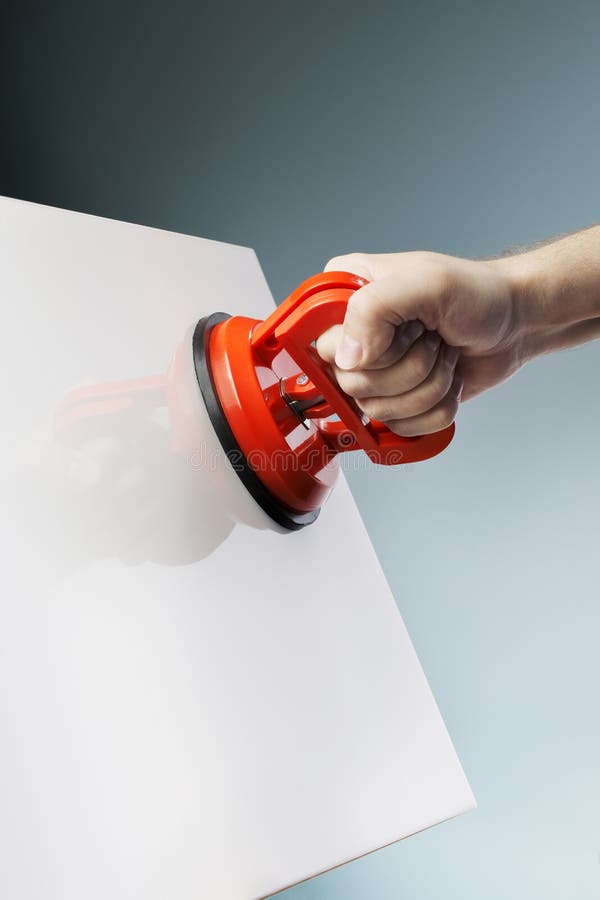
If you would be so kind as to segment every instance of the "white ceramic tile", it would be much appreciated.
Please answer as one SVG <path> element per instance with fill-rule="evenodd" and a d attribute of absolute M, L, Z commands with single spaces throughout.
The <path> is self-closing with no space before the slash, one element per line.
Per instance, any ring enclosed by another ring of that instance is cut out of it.
<path fill-rule="evenodd" d="M 2 896 L 16 900 L 165 900 L 254 900 L 469 809 L 472 795 L 344 479 L 314 525 L 294 534 L 276 531 L 225 464 L 198 395 L 191 364 L 190 329 L 198 318 L 216 310 L 265 317 L 274 305 L 252 250 L 9 200 L 0 201 L 0 291 L 3 314 L 2 565 L 0 643 L 0 831 Z M 69 426 L 52 416 L 76 384 L 136 379 L 166 373 L 176 348 L 179 355 L 168 384 L 178 406 L 176 429 L 157 386 L 155 395 Z"/>

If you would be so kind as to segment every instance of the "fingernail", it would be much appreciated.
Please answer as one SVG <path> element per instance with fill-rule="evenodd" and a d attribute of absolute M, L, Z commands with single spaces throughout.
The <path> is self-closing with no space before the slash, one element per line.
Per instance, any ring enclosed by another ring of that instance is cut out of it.
<path fill-rule="evenodd" d="M 362 347 L 360 343 L 344 332 L 339 346 L 337 349 L 335 359 L 336 365 L 343 369 L 350 369 L 358 365 L 362 357 Z"/>
<path fill-rule="evenodd" d="M 461 399 L 464 386 L 464 381 L 462 377 L 456 376 L 453 382 L 451 392 L 457 400 Z"/>
<path fill-rule="evenodd" d="M 445 360 L 447 364 L 451 367 L 455 365 L 459 357 L 460 353 L 459 349 L 455 347 L 450 346 L 446 346 L 445 355 Z"/>
<path fill-rule="evenodd" d="M 415 320 L 410 322 L 406 329 L 406 334 L 409 339 L 414 341 L 424 333 L 425 329 L 424 325 L 419 320 Z"/>

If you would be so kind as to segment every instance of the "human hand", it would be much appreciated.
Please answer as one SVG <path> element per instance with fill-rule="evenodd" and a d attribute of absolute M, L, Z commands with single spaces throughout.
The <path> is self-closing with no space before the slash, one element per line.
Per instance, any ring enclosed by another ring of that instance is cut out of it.
<path fill-rule="evenodd" d="M 525 362 L 525 353 L 519 319 L 510 281 L 498 261 L 473 261 L 430 252 L 407 252 L 391 254 L 354 254 L 333 258 L 324 269 L 328 271 L 347 271 L 363 276 L 370 282 L 350 297 L 344 324 L 326 331 L 317 342 L 317 351 L 332 367 L 338 383 L 368 417 L 382 421 L 397 434 L 409 436 L 431 433 L 445 428 L 454 420 L 460 403 L 505 380 Z"/>

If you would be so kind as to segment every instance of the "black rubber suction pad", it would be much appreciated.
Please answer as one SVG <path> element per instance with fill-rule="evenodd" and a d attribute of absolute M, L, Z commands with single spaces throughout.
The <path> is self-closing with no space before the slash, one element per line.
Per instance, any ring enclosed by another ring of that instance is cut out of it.
<path fill-rule="evenodd" d="M 199 320 L 194 331 L 192 342 L 194 364 L 199 386 L 208 414 L 225 453 L 234 470 L 253 498 L 274 521 L 288 530 L 298 530 L 314 522 L 319 515 L 320 509 L 305 513 L 295 512 L 280 502 L 264 485 L 256 473 L 249 465 L 230 427 L 218 397 L 211 370 L 208 346 L 211 330 L 217 324 L 230 318 L 226 313 L 215 313 Z"/>

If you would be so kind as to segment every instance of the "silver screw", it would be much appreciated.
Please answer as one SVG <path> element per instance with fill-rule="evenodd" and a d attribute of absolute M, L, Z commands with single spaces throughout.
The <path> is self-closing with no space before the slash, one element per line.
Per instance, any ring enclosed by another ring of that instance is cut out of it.
<path fill-rule="evenodd" d="M 296 382 L 297 384 L 301 386 L 307 384 L 309 379 L 307 375 L 306 374 L 302 374 L 297 377 Z"/>

